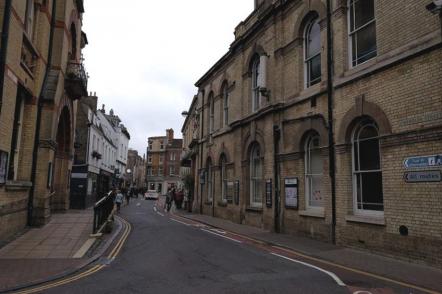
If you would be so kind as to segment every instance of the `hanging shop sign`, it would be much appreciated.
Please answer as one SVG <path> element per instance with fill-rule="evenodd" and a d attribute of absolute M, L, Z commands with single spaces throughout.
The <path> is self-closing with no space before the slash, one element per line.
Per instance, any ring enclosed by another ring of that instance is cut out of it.
<path fill-rule="evenodd" d="M 433 170 L 431 171 L 418 171 L 406 172 L 404 175 L 405 182 L 410 183 L 432 182 L 440 182 L 442 179 L 441 172 L 438 170 Z"/>
<path fill-rule="evenodd" d="M 404 167 L 408 169 L 409 168 L 416 168 L 431 167 L 442 166 L 442 154 L 437 154 L 439 155 L 422 156 L 416 157 L 409 157 L 404 160 Z"/>
<path fill-rule="evenodd" d="M 266 181 L 266 199 L 266 206 L 269 208 L 273 207 L 272 206 L 272 180 L 270 179 Z"/>
<path fill-rule="evenodd" d="M 6 184 L 7 176 L 7 167 L 8 157 L 8 153 L 0 150 L 0 185 L 2 185 Z"/>
<path fill-rule="evenodd" d="M 298 178 L 286 178 L 284 183 L 285 185 L 285 206 L 289 208 L 298 208 Z"/>

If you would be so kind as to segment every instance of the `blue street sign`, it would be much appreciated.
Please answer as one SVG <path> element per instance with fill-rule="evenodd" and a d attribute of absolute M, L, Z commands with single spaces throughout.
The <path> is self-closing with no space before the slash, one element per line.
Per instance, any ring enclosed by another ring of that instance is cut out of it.
<path fill-rule="evenodd" d="M 416 157 L 410 157 L 405 159 L 404 162 L 404 167 L 407 168 L 416 168 L 427 167 L 442 166 L 442 154 L 437 155 L 424 156 Z"/>

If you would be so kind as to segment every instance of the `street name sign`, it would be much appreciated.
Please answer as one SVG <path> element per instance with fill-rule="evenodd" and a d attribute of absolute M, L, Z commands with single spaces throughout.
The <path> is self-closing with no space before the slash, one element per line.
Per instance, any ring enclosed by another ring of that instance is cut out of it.
<path fill-rule="evenodd" d="M 432 171 L 417 171 L 407 172 L 404 174 L 404 178 L 407 183 L 431 182 L 439 182 L 442 180 L 441 173 L 440 171 L 436 170 Z"/>
<path fill-rule="evenodd" d="M 405 159 L 404 162 L 404 167 L 407 168 L 416 168 L 429 167 L 442 166 L 442 154 L 438 154 L 440 155 L 421 156 L 417 157 L 410 157 Z"/>

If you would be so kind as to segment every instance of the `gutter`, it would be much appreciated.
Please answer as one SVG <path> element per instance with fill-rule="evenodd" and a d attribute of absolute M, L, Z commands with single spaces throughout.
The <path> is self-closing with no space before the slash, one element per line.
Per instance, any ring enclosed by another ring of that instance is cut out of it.
<path fill-rule="evenodd" d="M 334 133 L 333 118 L 333 96 L 334 92 L 333 85 L 333 66 L 334 62 L 333 57 L 333 40 L 331 24 L 331 0 L 327 0 L 327 74 L 328 118 L 328 129 L 329 169 L 329 173 L 331 184 L 332 212 L 332 222 L 331 235 L 332 243 L 336 245 L 336 182 L 335 149 Z"/>
<path fill-rule="evenodd" d="M 6 0 L 4 10 L 3 22 L 2 29 L 1 39 L 0 60 L 0 67 L 1 65 L 0 74 L 0 115 L 2 108 L 3 102 L 5 73 L 6 69 L 6 62 L 7 52 L 9 37 L 9 31 L 10 21 L 12 6 L 12 0 Z"/>
<path fill-rule="evenodd" d="M 32 158 L 31 177 L 31 181 L 33 186 L 30 190 L 29 194 L 28 205 L 27 222 L 28 226 L 32 226 L 33 212 L 34 207 L 33 202 L 34 201 L 36 174 L 38 154 L 39 137 L 40 133 L 42 111 L 43 109 L 44 91 L 47 83 L 50 70 L 52 66 L 51 61 L 52 63 L 53 40 L 56 21 L 56 6 L 57 0 L 52 0 L 52 10 L 48 52 L 47 65 L 45 70 L 45 74 L 37 104 L 37 108 L 36 127 L 34 137 L 34 142 Z"/>

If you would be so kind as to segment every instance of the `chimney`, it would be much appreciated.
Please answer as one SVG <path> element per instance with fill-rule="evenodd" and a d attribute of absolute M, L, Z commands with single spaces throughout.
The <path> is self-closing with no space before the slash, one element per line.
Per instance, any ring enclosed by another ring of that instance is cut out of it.
<path fill-rule="evenodd" d="M 105 104 L 102 104 L 102 108 L 101 111 L 104 115 L 105 113 Z"/>
<path fill-rule="evenodd" d="M 174 131 L 171 127 L 171 129 L 168 129 L 166 130 L 167 134 L 167 139 L 170 144 L 173 141 L 174 137 Z"/>

